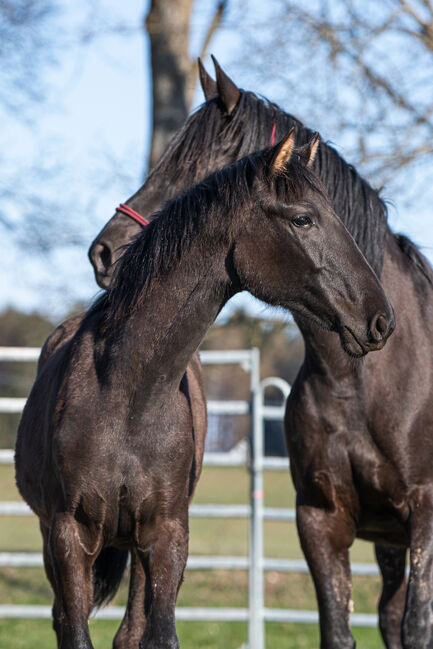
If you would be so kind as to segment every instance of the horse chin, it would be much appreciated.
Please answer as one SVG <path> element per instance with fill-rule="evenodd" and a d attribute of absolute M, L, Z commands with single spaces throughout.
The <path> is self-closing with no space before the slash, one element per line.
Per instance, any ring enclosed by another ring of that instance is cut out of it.
<path fill-rule="evenodd" d="M 360 358 L 366 355 L 369 350 L 360 342 L 351 329 L 344 325 L 339 331 L 340 338 L 342 346 L 344 350 L 347 354 L 353 358 Z"/>
<path fill-rule="evenodd" d="M 322 330 L 329 331 L 335 331 L 337 330 L 332 321 L 325 318 L 320 318 L 312 311 L 308 309 L 300 307 L 293 307 L 293 305 L 287 306 L 284 305 L 285 308 L 290 309 L 293 316 L 297 324 L 302 331 L 303 327 L 309 327 L 313 325 Z"/>

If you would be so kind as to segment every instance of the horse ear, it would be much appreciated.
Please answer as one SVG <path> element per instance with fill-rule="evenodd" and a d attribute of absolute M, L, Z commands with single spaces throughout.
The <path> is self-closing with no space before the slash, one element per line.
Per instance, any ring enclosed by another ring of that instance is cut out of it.
<path fill-rule="evenodd" d="M 305 163 L 307 167 L 311 167 L 314 162 L 317 152 L 320 141 L 319 133 L 316 132 L 308 143 L 298 148 L 296 152 L 299 156 L 301 160 Z"/>
<path fill-rule="evenodd" d="M 295 144 L 295 127 L 292 127 L 287 136 L 274 147 L 272 153 L 271 175 L 274 175 L 284 170 L 291 157 Z"/>
<path fill-rule="evenodd" d="M 211 55 L 214 64 L 216 76 L 216 82 L 218 91 L 220 98 L 224 105 L 228 114 L 231 114 L 237 103 L 240 97 L 240 91 L 234 83 L 225 73 L 222 69 L 213 55 Z"/>
<path fill-rule="evenodd" d="M 200 82 L 206 101 L 208 101 L 214 97 L 218 94 L 218 88 L 216 83 L 208 73 L 202 63 L 200 58 L 198 58 L 199 78 Z"/>

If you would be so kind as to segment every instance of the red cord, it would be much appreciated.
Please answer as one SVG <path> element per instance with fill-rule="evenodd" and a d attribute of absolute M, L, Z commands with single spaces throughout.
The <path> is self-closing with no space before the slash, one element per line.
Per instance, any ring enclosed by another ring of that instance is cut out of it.
<path fill-rule="evenodd" d="M 137 212 L 125 204 L 120 204 L 116 209 L 121 212 L 125 214 L 136 221 L 141 225 L 143 226 L 147 226 L 150 222 L 142 216 Z"/>

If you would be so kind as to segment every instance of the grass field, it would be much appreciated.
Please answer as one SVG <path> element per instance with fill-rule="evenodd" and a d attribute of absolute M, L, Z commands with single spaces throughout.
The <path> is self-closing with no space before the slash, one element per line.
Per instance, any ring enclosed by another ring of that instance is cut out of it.
<path fill-rule="evenodd" d="M 246 572 L 220 572 L 188 571 L 178 599 L 178 606 L 246 606 L 248 578 Z M 190 555 L 246 555 L 248 548 L 248 522 L 240 520 L 217 520 L 191 519 Z M 241 623 L 213 623 L 179 622 L 177 626 L 182 649 L 239 649 L 247 640 L 247 626 Z M 31 604 L 51 604 L 51 591 L 41 568 L 2 568 L 0 572 L 0 603 Z M 248 474 L 245 470 L 208 468 L 203 473 L 195 498 L 195 503 L 247 503 L 249 490 Z M 316 606 L 313 585 L 308 575 L 267 572 L 266 577 L 266 607 L 315 610 Z M 49 620 L 0 620 L 0 649 L 31 649 L 38 648 L 55 649 L 54 635 Z M 0 521 L 0 551 L 40 551 L 41 543 L 36 518 L 4 517 Z M 266 627 L 267 649 L 318 649 L 318 631 L 317 626 L 269 623 Z M 267 522 L 265 528 L 265 556 L 280 558 L 302 558 L 294 523 Z M 265 475 L 266 505 L 273 507 L 293 507 L 294 495 L 289 473 L 269 473 Z M 354 598 L 356 612 L 375 612 L 379 593 L 379 581 L 375 578 L 354 577 Z M 92 639 L 96 649 L 109 648 L 119 622 L 95 620 L 91 622 Z M 0 466 L 0 500 L 14 500 L 19 498 L 14 485 L 12 467 Z M 376 630 L 354 628 L 358 649 L 378 649 L 383 646 Z M 352 549 L 351 557 L 353 561 L 373 561 L 372 545 L 357 541 Z M 126 599 L 126 581 L 122 586 L 114 602 L 117 606 L 124 604 Z"/>

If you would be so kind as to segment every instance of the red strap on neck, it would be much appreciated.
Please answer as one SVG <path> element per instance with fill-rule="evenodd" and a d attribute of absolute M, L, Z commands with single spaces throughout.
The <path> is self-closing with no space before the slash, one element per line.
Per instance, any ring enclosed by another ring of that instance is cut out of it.
<path fill-rule="evenodd" d="M 137 212 L 125 204 L 120 204 L 116 209 L 116 210 L 121 212 L 133 219 L 141 225 L 143 226 L 147 226 L 150 222 L 142 216 Z"/>

